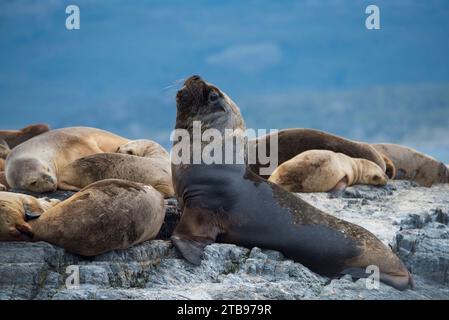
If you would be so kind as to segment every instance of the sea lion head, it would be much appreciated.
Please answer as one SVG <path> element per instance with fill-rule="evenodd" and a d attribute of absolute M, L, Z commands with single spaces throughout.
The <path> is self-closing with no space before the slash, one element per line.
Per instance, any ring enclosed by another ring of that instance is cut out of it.
<path fill-rule="evenodd" d="M 0 199 L 0 241 L 29 241 L 32 239 L 33 235 L 31 226 L 25 221 L 25 211 L 23 206 L 21 202 L 17 200 L 11 199 L 11 201 L 8 199 Z"/>
<path fill-rule="evenodd" d="M 178 92 L 176 97 L 177 107 L 176 129 L 191 129 L 194 121 L 201 121 L 203 129 L 212 128 L 217 129 L 223 132 L 226 129 L 238 129 L 245 130 L 245 125 L 238 106 L 223 92 L 215 86 L 204 81 L 200 76 L 195 75 L 190 77 L 185 81 L 184 85 Z"/>
<path fill-rule="evenodd" d="M 7 181 L 11 188 L 23 189 L 39 193 L 56 191 L 57 187 L 57 179 L 54 170 L 37 159 L 31 158 L 25 158 L 21 159 L 17 159 L 14 163 L 14 168 L 7 168 L 6 175 Z"/>
<path fill-rule="evenodd" d="M 168 152 L 159 144 L 150 140 L 140 139 L 138 140 L 131 141 L 119 147 L 116 152 L 119 153 L 137 156 L 142 157 L 153 157 L 161 155 L 168 156 Z"/>
<path fill-rule="evenodd" d="M 362 166 L 360 175 L 359 179 L 359 183 L 372 185 L 379 186 L 383 186 L 387 184 L 388 180 L 388 176 L 378 165 L 371 161 L 364 159 L 359 159 Z"/>
<path fill-rule="evenodd" d="M 46 132 L 50 130 L 49 126 L 45 124 L 37 124 L 33 125 L 30 125 L 21 129 L 20 131 L 24 134 L 28 134 L 32 136 L 38 135 Z"/>

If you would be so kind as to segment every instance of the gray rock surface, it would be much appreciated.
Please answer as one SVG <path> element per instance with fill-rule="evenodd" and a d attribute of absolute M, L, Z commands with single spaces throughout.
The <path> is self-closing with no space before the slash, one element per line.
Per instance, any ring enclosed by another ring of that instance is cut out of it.
<path fill-rule="evenodd" d="M 228 244 L 214 244 L 206 247 L 204 261 L 197 268 L 183 260 L 168 240 L 153 240 L 125 250 L 111 252 L 88 259 L 68 253 L 62 249 L 46 243 L 0 242 L 0 299 L 317 299 L 449 299 L 448 271 L 449 261 L 449 186 L 443 185 L 430 188 L 421 188 L 407 182 L 394 181 L 382 188 L 359 186 L 349 188 L 340 198 L 332 198 L 327 194 L 302 194 L 298 195 L 326 211 L 342 218 L 364 226 L 394 248 L 414 274 L 416 289 L 401 292 L 382 284 L 376 289 L 368 290 L 365 278 L 354 282 L 350 278 L 330 279 L 319 276 L 300 264 L 286 259 L 278 252 L 256 248 L 251 250 Z M 173 200 L 168 200 L 165 228 L 158 237 L 166 239 L 179 218 L 179 213 Z M 67 288 L 66 281 L 69 276 L 65 269 L 72 264 L 79 268 L 80 284 L 78 288 Z"/>

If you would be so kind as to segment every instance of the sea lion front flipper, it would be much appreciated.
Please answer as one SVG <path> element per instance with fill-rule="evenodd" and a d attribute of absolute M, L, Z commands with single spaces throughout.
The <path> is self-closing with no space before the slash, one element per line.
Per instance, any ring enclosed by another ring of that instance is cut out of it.
<path fill-rule="evenodd" d="M 177 248 L 186 260 L 195 265 L 200 265 L 203 256 L 204 248 L 208 245 L 214 243 L 218 235 L 221 231 L 219 227 L 220 224 L 217 218 L 219 217 L 219 213 L 212 210 L 200 208 L 184 208 L 181 216 L 181 220 L 174 231 L 171 239 L 176 248 Z"/>
<path fill-rule="evenodd" d="M 202 238 L 192 239 L 185 238 L 178 235 L 173 235 L 170 239 L 186 260 L 195 265 L 200 265 L 203 257 L 204 248 L 210 244 L 214 242 L 206 238 Z"/>
<path fill-rule="evenodd" d="M 332 197 L 337 197 L 341 196 L 347 187 L 348 185 L 348 178 L 349 177 L 345 176 L 329 191 Z"/>

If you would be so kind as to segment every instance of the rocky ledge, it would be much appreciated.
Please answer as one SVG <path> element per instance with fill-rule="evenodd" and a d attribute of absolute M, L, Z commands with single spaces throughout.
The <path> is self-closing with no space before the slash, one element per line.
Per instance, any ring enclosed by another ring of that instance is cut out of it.
<path fill-rule="evenodd" d="M 331 279 L 319 276 L 300 264 L 284 258 L 279 252 L 257 248 L 249 249 L 227 244 L 214 244 L 206 247 L 204 260 L 199 267 L 192 266 L 180 257 L 167 238 L 179 218 L 179 213 L 173 200 L 167 201 L 167 213 L 166 220 L 157 240 L 149 241 L 126 250 L 109 252 L 89 259 L 68 253 L 57 247 L 46 243 L 0 242 L 0 299 L 449 299 L 449 185 L 440 185 L 429 188 L 418 187 L 412 183 L 395 181 L 382 188 L 362 186 L 350 187 L 341 197 L 333 198 L 326 194 L 297 194 L 302 198 L 322 209 L 339 217 L 361 225 L 375 234 L 398 253 L 414 275 L 416 288 L 402 292 L 382 284 L 378 289 L 368 289 L 364 279 L 353 282 L 349 277 Z M 66 282 L 73 271 L 67 266 L 74 266 L 75 270 L 79 270 L 80 284 L 77 288 L 67 287 Z"/>

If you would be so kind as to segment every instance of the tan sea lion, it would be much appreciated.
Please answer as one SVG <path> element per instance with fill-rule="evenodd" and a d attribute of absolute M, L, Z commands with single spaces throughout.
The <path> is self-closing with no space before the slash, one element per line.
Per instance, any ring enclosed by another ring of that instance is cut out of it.
<path fill-rule="evenodd" d="M 291 192 L 341 192 L 348 186 L 356 184 L 364 184 L 380 186 L 384 185 L 388 182 L 388 177 L 378 165 L 366 159 L 354 158 L 349 157 L 344 154 L 326 150 L 310 150 L 302 153 L 280 165 L 273 173 L 268 180 L 281 186 L 285 189 Z"/>
<path fill-rule="evenodd" d="M 30 241 L 32 236 L 31 227 L 27 222 L 28 220 L 36 217 L 60 202 L 60 200 L 44 198 L 37 198 L 27 195 L 16 193 L 4 192 L 0 192 L 0 241 L 16 241 L 20 240 L 25 241 Z"/>
<path fill-rule="evenodd" d="M 401 145 L 386 143 L 371 144 L 377 151 L 391 159 L 396 169 L 396 174 L 394 179 L 415 181 L 422 186 L 429 187 L 434 184 L 443 183 L 449 183 L 449 169 L 445 164 L 435 159 L 412 148 Z"/>
<path fill-rule="evenodd" d="M 0 158 L 0 172 L 3 172 L 5 168 L 5 160 Z"/>
<path fill-rule="evenodd" d="M 19 130 L 0 130 L 0 138 L 6 141 L 10 148 L 12 149 L 18 145 L 36 136 L 46 132 L 50 130 L 49 126 L 45 124 L 37 124 L 31 125 L 26 127 Z"/>
<path fill-rule="evenodd" d="M 116 152 L 119 153 L 137 156 L 141 157 L 156 158 L 160 158 L 162 160 L 170 162 L 170 157 L 168 152 L 159 144 L 154 141 L 150 140 L 142 139 L 137 139 L 139 140 L 134 140 L 127 143 L 119 147 Z"/>
<path fill-rule="evenodd" d="M 377 266 L 380 272 L 380 280 L 400 290 L 408 288 L 412 283 L 411 275 L 400 259 L 372 233 L 359 226 L 337 218 L 322 211 L 282 188 L 258 176 L 244 163 L 223 164 L 219 163 L 207 164 L 202 158 L 199 164 L 192 164 L 188 161 L 179 163 L 173 158 L 172 168 L 173 182 L 182 212 L 181 219 L 173 233 L 171 239 L 176 247 L 187 260 L 194 264 L 200 264 L 205 246 L 214 242 L 230 243 L 251 248 L 258 247 L 280 251 L 288 258 L 301 263 L 313 271 L 326 276 L 333 277 L 343 274 L 349 274 L 355 277 L 367 277 L 366 267 Z M 176 99 L 177 105 L 176 130 L 184 133 L 174 140 L 173 150 L 187 142 L 192 150 L 193 120 L 202 121 L 201 131 L 209 128 L 217 130 L 224 139 L 228 138 L 229 130 L 234 131 L 233 138 L 244 140 L 239 132 L 245 131 L 244 121 L 236 104 L 218 88 L 205 82 L 198 75 L 187 79 L 182 89 L 178 91 Z M 243 151 L 247 145 L 243 144 L 239 150 L 234 146 L 232 156 Z M 182 139 L 186 132 L 189 136 L 188 141 Z M 207 142 L 197 141 L 203 148 Z M 172 152 L 172 157 L 176 156 L 176 152 Z"/>
<path fill-rule="evenodd" d="M 170 161 L 167 153 L 167 158 L 161 158 L 158 154 L 151 158 L 115 153 L 102 153 L 88 156 L 78 159 L 70 163 L 61 170 L 58 181 L 58 189 L 77 191 L 90 184 L 97 181 L 114 178 L 127 180 L 141 183 L 152 186 L 166 197 L 172 197 L 174 194 L 171 178 L 171 174 Z"/>
<path fill-rule="evenodd" d="M 280 130 L 276 133 L 272 133 L 249 141 L 249 144 L 254 145 L 258 153 L 259 146 L 266 144 L 266 149 L 261 150 L 270 150 L 270 141 L 272 136 L 275 135 L 278 143 L 278 166 L 288 160 L 305 151 L 312 150 L 328 150 L 345 154 L 350 157 L 355 158 L 361 158 L 369 160 L 377 164 L 382 170 L 386 171 L 387 169 L 384 159 L 374 148 L 367 143 L 349 140 L 320 130 L 300 128 L 293 128 L 289 129 L 284 129 Z M 260 169 L 269 166 L 266 164 L 262 164 L 257 157 L 257 163 L 250 165 L 250 169 L 255 173 L 266 179 L 271 175 L 272 171 L 267 174 L 261 174 Z"/>
<path fill-rule="evenodd" d="M 58 179 L 60 172 L 67 164 L 85 156 L 98 153 L 111 152 L 115 152 L 118 147 L 128 142 L 129 140 L 109 132 L 99 129 L 84 127 L 70 127 L 50 131 L 35 137 L 19 145 L 12 150 L 6 161 L 6 166 L 5 170 L 7 182 L 11 188 L 23 189 L 35 192 L 44 192 L 56 190 L 58 183 Z"/>
<path fill-rule="evenodd" d="M 112 250 L 129 248 L 134 245 L 153 238 L 156 236 L 164 220 L 165 213 L 164 200 L 161 194 L 152 187 L 133 182 L 116 179 L 109 179 L 93 183 L 62 202 L 41 214 L 39 218 L 32 220 L 28 222 L 31 227 L 33 241 L 45 241 L 64 248 L 68 251 L 85 256 L 94 256 Z"/>

